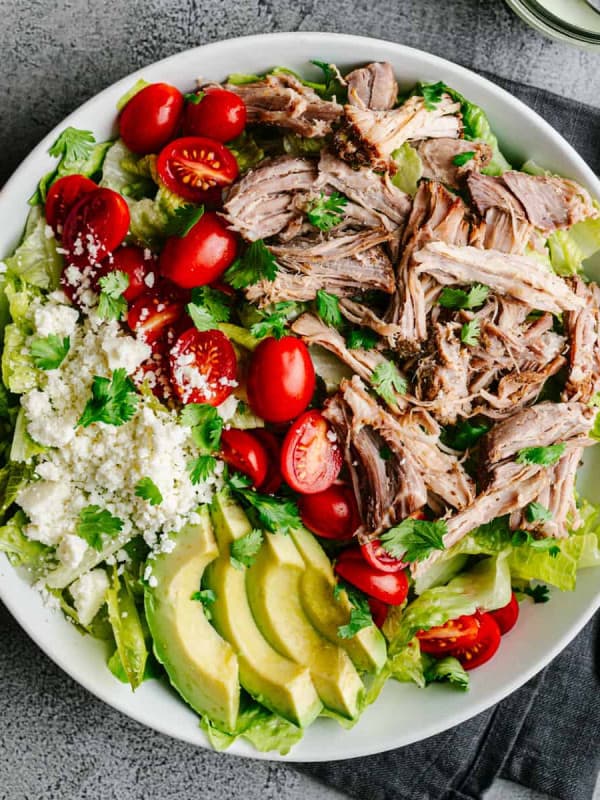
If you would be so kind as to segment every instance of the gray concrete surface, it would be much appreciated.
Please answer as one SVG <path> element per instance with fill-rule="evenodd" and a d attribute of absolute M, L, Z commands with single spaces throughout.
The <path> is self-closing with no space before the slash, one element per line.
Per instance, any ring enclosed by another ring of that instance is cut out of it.
<path fill-rule="evenodd" d="M 600 106 L 600 56 L 547 40 L 527 28 L 500 0 L 288 0 L 59 0 L 1 0 L 0 50 L 2 57 L 0 156 L 0 183 L 47 131 L 92 94 L 138 67 L 191 46 L 240 34 L 287 30 L 329 30 L 370 35 L 417 46 L 476 69 L 482 69 Z M 139 800 L 174 800 L 242 798 L 249 800 L 337 798 L 342 796 L 285 766 L 230 758 L 198 750 L 145 729 L 91 697 L 48 660 L 0 607 L 0 800 Z M 487 795 L 487 800 L 536 800 L 541 796 L 498 780 Z"/>

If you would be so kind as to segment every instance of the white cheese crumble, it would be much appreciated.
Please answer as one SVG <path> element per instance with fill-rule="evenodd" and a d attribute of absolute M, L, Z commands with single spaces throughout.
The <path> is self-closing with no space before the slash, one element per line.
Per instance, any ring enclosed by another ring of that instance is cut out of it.
<path fill-rule="evenodd" d="M 53 334 L 62 337 L 71 336 L 76 328 L 79 315 L 77 310 L 69 306 L 52 303 L 36 304 L 33 311 L 33 319 L 37 334 L 41 337 L 46 337 Z"/>
<path fill-rule="evenodd" d="M 97 568 L 83 575 L 71 584 L 69 590 L 73 599 L 80 623 L 85 626 L 91 623 L 105 601 L 107 592 L 109 588 L 109 581 L 105 571 L 101 568 Z"/>

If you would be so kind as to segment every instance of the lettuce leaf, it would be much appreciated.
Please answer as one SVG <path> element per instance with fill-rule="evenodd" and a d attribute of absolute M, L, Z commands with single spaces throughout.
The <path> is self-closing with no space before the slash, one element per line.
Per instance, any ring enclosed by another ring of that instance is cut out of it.
<path fill-rule="evenodd" d="M 297 134 L 291 133 L 283 136 L 283 145 L 284 151 L 288 154 L 297 156 L 312 155 L 316 156 L 320 155 L 321 150 L 326 146 L 326 139 L 317 137 L 313 138 L 303 137 Z"/>
<path fill-rule="evenodd" d="M 12 256 L 5 260 L 7 271 L 20 277 L 22 281 L 45 290 L 52 290 L 58 287 L 59 281 L 63 266 L 63 258 L 57 251 L 57 244 L 54 235 L 46 235 L 49 229 L 43 217 L 41 217 L 27 236 L 17 248 Z"/>
<path fill-rule="evenodd" d="M 556 230 L 548 237 L 547 242 L 552 267 L 557 274 L 563 276 L 575 275 L 584 271 L 584 261 L 600 250 L 600 218 L 585 220 L 574 225 L 568 230 Z"/>
<path fill-rule="evenodd" d="M 422 176 L 423 169 L 421 159 L 416 150 L 407 142 L 392 153 L 392 157 L 396 163 L 397 167 L 397 171 L 392 179 L 392 183 L 401 190 L 410 195 L 415 196 L 417 190 L 419 181 Z"/>
<path fill-rule="evenodd" d="M 39 444 L 30 436 L 27 430 L 27 421 L 24 409 L 20 408 L 17 415 L 16 421 L 10 453 L 10 458 L 12 462 L 19 463 L 29 463 L 33 457 L 46 451 L 47 447 Z"/>
<path fill-rule="evenodd" d="M 121 111 L 134 96 L 147 86 L 151 84 L 142 78 L 140 78 L 131 88 L 120 97 L 116 104 L 117 111 Z"/>
<path fill-rule="evenodd" d="M 39 575 L 46 566 L 53 550 L 39 542 L 27 539 L 23 533 L 23 528 L 27 523 L 27 519 L 23 511 L 19 509 L 10 520 L 0 527 L 0 551 L 5 552 L 13 565 L 24 566 L 31 570 L 34 576 Z"/>
<path fill-rule="evenodd" d="M 426 663 L 424 671 L 425 679 L 427 684 L 434 682 L 447 682 L 462 690 L 468 690 L 469 686 L 469 678 L 468 674 L 457 659 L 450 656 L 440 659 L 436 659 L 423 654 L 423 659 Z"/>
<path fill-rule="evenodd" d="M 239 136 L 227 144 L 228 148 L 233 154 L 237 160 L 240 173 L 244 173 L 257 164 L 264 158 L 265 154 L 264 150 L 258 143 L 255 137 L 246 130 Z"/>
<path fill-rule="evenodd" d="M 29 391 L 37 386 L 38 372 L 33 363 L 27 344 L 28 336 L 17 323 L 12 323 L 6 326 L 4 334 L 4 346 L 2 354 L 2 379 L 5 386 L 13 393 L 20 394 Z"/>
<path fill-rule="evenodd" d="M 116 569 L 113 569 L 112 584 L 107 593 L 106 598 L 109 619 L 113 632 L 120 664 L 133 690 L 139 687 L 144 679 L 146 665 L 148 654 L 143 628 L 136 604 L 127 582 L 118 575 Z"/>
<path fill-rule="evenodd" d="M 32 476 L 34 469 L 32 465 L 14 461 L 10 461 L 1 471 L 2 479 L 1 483 L 2 497 L 2 503 L 0 507 L 0 514 L 2 517 L 14 502 L 21 489 L 28 483 Z"/>

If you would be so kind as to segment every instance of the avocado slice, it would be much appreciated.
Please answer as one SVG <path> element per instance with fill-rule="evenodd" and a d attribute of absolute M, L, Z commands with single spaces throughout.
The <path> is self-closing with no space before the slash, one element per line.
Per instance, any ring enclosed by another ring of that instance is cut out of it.
<path fill-rule="evenodd" d="M 144 595 L 146 616 L 153 640 L 155 656 L 164 665 L 171 683 L 189 705 L 197 712 L 228 731 L 234 730 L 238 716 L 240 692 L 237 657 L 229 644 L 223 640 L 209 622 L 200 602 L 191 599 L 192 594 L 200 588 L 200 582 L 207 565 L 218 557 L 218 551 L 207 509 L 199 509 L 200 523 L 187 525 L 174 537 L 175 547 L 171 552 L 159 554 L 153 563 L 153 573 L 158 582 L 155 588 L 146 587 Z"/>
<path fill-rule="evenodd" d="M 306 565 L 300 584 L 302 603 L 308 617 L 315 628 L 326 638 L 346 651 L 357 668 L 367 672 L 378 672 L 383 666 L 387 657 L 387 649 L 384 637 L 375 625 L 364 628 L 353 637 L 348 639 L 339 638 L 337 631 L 339 627 L 348 623 L 352 606 L 344 592 L 336 599 L 333 594 L 336 583 L 331 562 L 314 536 L 305 529 L 297 529 L 291 532 L 292 538 Z"/>
<path fill-rule="evenodd" d="M 306 566 L 291 537 L 280 534 L 265 533 L 265 538 L 255 561 L 247 571 L 246 584 L 249 601 L 257 625 L 270 644 L 283 655 L 308 668 L 317 692 L 325 706 L 342 715 L 351 719 L 357 716 L 364 686 L 347 653 L 321 636 L 309 622 L 300 600 L 300 584 Z"/>
<path fill-rule="evenodd" d="M 241 570 L 233 567 L 229 556 L 231 543 L 249 533 L 252 527 L 243 511 L 226 492 L 221 492 L 214 499 L 210 509 L 221 556 L 209 566 L 205 574 L 205 585 L 215 592 L 217 598 L 211 607 L 213 623 L 219 633 L 231 644 L 238 656 L 241 684 L 254 698 L 276 713 L 300 727 L 308 726 L 323 709 L 308 670 L 283 656 L 271 647 L 258 628 L 251 611 L 246 590 L 246 569 Z"/>

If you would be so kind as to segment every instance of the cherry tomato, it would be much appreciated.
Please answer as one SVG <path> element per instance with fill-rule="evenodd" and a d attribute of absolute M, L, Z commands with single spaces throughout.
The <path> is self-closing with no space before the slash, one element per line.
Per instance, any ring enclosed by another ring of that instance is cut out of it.
<path fill-rule="evenodd" d="M 238 175 L 238 165 L 234 155 L 220 142 L 211 138 L 190 136 L 176 139 L 161 150 L 156 164 L 160 178 L 169 190 L 191 202 L 201 202 L 206 191 L 216 187 L 223 187 L 232 183 Z"/>
<path fill-rule="evenodd" d="M 162 336 L 169 327 L 174 325 L 183 314 L 183 304 L 175 301 L 158 292 L 145 292 L 134 301 L 129 310 L 127 320 L 129 327 L 145 342 L 151 344 Z"/>
<path fill-rule="evenodd" d="M 212 138 L 222 142 L 230 141 L 240 135 L 243 131 L 246 123 L 247 113 L 244 101 L 234 93 L 217 87 L 210 87 L 202 91 L 203 96 L 198 102 L 190 101 L 186 103 L 183 120 L 183 131 L 186 136 L 203 136 Z"/>
<path fill-rule="evenodd" d="M 478 618 L 473 615 L 465 615 L 453 620 L 448 621 L 444 625 L 433 627 L 428 630 L 418 632 L 417 636 L 420 642 L 421 650 L 437 657 L 445 656 L 458 647 L 469 647 L 475 643 L 479 635 L 480 623 Z"/>
<path fill-rule="evenodd" d="M 374 624 L 381 629 L 383 626 L 386 620 L 389 608 L 387 604 L 380 601 L 373 597 L 369 597 L 368 602 Z"/>
<path fill-rule="evenodd" d="M 128 303 L 133 301 L 153 287 L 156 281 L 156 263 L 153 257 L 146 258 L 143 249 L 136 246 L 126 246 L 118 249 L 108 257 L 99 270 L 98 279 L 112 272 L 119 271 L 123 272 L 128 276 L 129 282 L 127 289 L 123 292 L 123 296 Z"/>
<path fill-rule="evenodd" d="M 164 338 L 154 341 L 151 345 L 152 353 L 150 357 L 137 368 L 132 377 L 134 382 L 138 387 L 144 384 L 150 388 L 154 395 L 163 401 L 173 395 L 170 382 L 169 359 L 169 346 Z"/>
<path fill-rule="evenodd" d="M 400 571 L 406 568 L 408 564 L 392 556 L 385 550 L 379 540 L 376 539 L 361 545 L 361 549 L 363 556 L 369 565 L 378 570 L 384 572 L 392 573 Z"/>
<path fill-rule="evenodd" d="M 456 647 L 446 653 L 457 658 L 466 670 L 474 669 L 488 661 L 496 652 L 499 646 L 501 637 L 500 630 L 494 618 L 488 613 L 477 614 L 479 622 L 479 630 L 477 638 L 475 642 L 468 645 Z"/>
<path fill-rule="evenodd" d="M 342 578 L 362 591 L 369 596 L 389 605 L 401 605 L 407 597 L 409 585 L 406 572 L 386 573 L 375 570 L 365 562 L 359 548 L 348 548 L 340 554 L 335 565 L 335 570 Z"/>
<path fill-rule="evenodd" d="M 132 97 L 121 111 L 118 122 L 120 135 L 127 147 L 136 154 L 144 155 L 158 152 L 176 133 L 184 106 L 183 94 L 173 86 L 165 83 L 154 83 L 145 87 Z"/>
<path fill-rule="evenodd" d="M 282 474 L 291 488 L 303 494 L 314 494 L 329 488 L 337 477 L 342 467 L 343 457 L 329 424 L 319 410 L 308 410 L 297 418 L 290 428 L 283 441 L 280 460 Z"/>
<path fill-rule="evenodd" d="M 127 234 L 130 221 L 129 208 L 124 198 L 115 191 L 105 188 L 98 188 L 85 194 L 71 209 L 65 221 L 62 235 L 63 247 L 67 250 L 69 262 L 77 265 L 96 264 L 102 261 L 123 242 Z"/>
<path fill-rule="evenodd" d="M 268 459 L 267 473 L 265 478 L 258 488 L 260 489 L 262 493 L 273 494 L 278 490 L 282 482 L 282 477 L 280 469 L 280 445 L 278 439 L 272 432 L 262 428 L 256 428 L 249 431 L 262 445 L 267 455 Z"/>
<path fill-rule="evenodd" d="M 256 437 L 247 431 L 236 429 L 230 429 L 222 431 L 220 457 L 234 469 L 242 472 L 250 477 L 255 487 L 260 486 L 266 478 L 268 467 L 268 457 L 266 451 Z"/>
<path fill-rule="evenodd" d="M 351 538 L 360 524 L 360 519 L 354 493 L 351 487 L 341 484 L 334 484 L 325 490 L 317 493 L 304 495 L 299 498 L 298 505 L 303 524 L 314 533 L 324 538 L 339 540 L 346 540 Z"/>
<path fill-rule="evenodd" d="M 168 238 L 160 256 L 160 268 L 163 275 L 181 287 L 190 288 L 206 285 L 215 281 L 234 260 L 237 250 L 237 241 L 235 235 L 229 230 L 214 212 L 206 212 L 184 237 L 175 236 Z"/>
<path fill-rule="evenodd" d="M 183 403 L 206 403 L 216 406 L 223 402 L 237 385 L 237 364 L 234 349 L 228 338 L 218 330 L 212 330 L 201 332 L 195 328 L 191 328 L 180 335 L 170 352 L 171 379 L 175 391 Z"/>
<path fill-rule="evenodd" d="M 514 593 L 511 594 L 511 599 L 507 605 L 499 609 L 489 612 L 488 613 L 492 616 L 499 628 L 502 635 L 505 634 L 513 628 L 517 621 L 519 614 L 519 603 Z"/>
<path fill-rule="evenodd" d="M 60 231 L 70 210 L 85 194 L 96 190 L 98 186 L 92 180 L 82 175 L 75 174 L 62 177 L 55 181 L 48 191 L 45 204 L 45 215 L 48 223 L 56 233 Z"/>
<path fill-rule="evenodd" d="M 249 406 L 256 415 L 269 422 L 286 422 L 296 417 L 306 409 L 313 395 L 315 386 L 315 371 L 306 345 L 298 338 L 286 336 L 278 340 L 272 337 L 268 337 L 261 341 L 252 356 L 248 371 L 247 388 Z"/>

